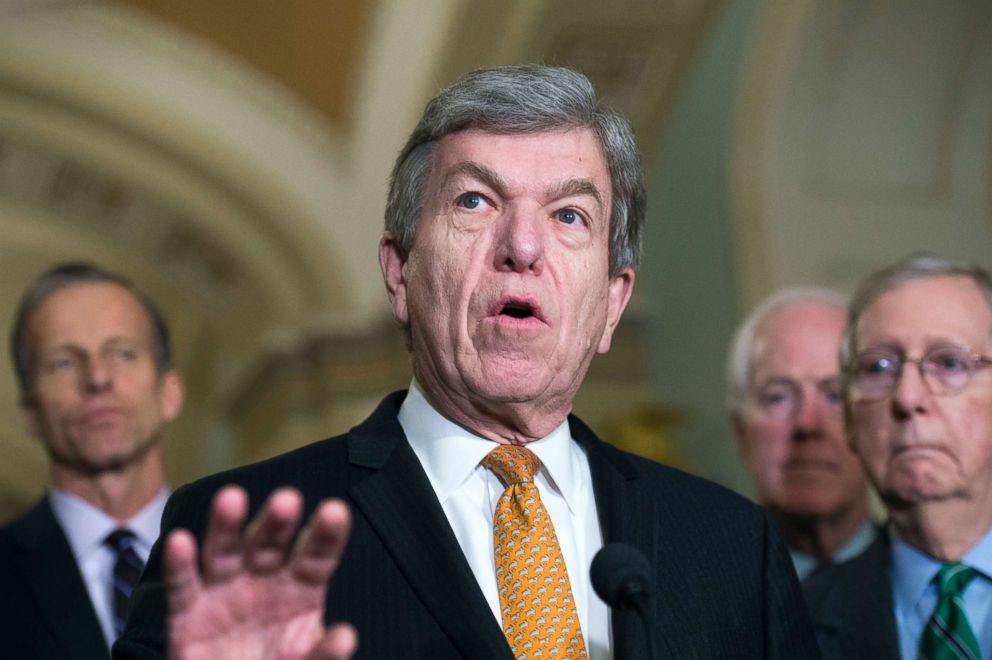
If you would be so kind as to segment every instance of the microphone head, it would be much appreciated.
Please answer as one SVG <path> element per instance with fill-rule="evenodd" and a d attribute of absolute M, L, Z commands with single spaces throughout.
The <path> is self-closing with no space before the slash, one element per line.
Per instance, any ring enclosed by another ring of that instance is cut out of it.
<path fill-rule="evenodd" d="M 634 608 L 636 599 L 649 595 L 650 566 L 644 555 L 631 546 L 621 543 L 610 543 L 603 546 L 593 559 L 590 570 L 591 583 L 597 595 L 611 607 L 623 609 Z"/>

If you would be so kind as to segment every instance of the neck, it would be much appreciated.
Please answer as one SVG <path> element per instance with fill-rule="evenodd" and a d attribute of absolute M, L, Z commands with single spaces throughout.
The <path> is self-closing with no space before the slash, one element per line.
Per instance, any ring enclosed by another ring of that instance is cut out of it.
<path fill-rule="evenodd" d="M 160 493 L 164 485 L 164 479 L 161 458 L 157 450 L 148 454 L 147 459 L 140 464 L 116 470 L 102 472 L 95 474 L 82 474 L 53 462 L 51 473 L 52 483 L 55 487 L 77 496 L 116 520 L 120 522 L 126 521 L 138 513 Z"/>
<path fill-rule="evenodd" d="M 564 421 L 571 410 L 570 401 L 542 406 L 533 402 L 500 402 L 478 401 L 459 395 L 452 395 L 442 390 L 430 391 L 418 379 L 418 385 L 426 399 L 442 415 L 472 433 L 498 443 L 522 445 L 548 436 Z"/>
<path fill-rule="evenodd" d="M 821 561 L 832 561 L 843 547 L 849 542 L 868 519 L 868 508 L 866 502 L 861 502 L 831 516 L 803 517 L 791 515 L 780 511 L 772 511 L 779 525 L 783 539 L 789 547 L 814 557 Z"/>
<path fill-rule="evenodd" d="M 944 562 L 960 560 L 982 537 L 992 526 L 992 507 L 986 505 L 977 508 L 976 502 L 957 499 L 951 499 L 913 504 L 902 508 L 890 507 L 890 515 L 893 526 L 902 540 L 937 560 Z"/>

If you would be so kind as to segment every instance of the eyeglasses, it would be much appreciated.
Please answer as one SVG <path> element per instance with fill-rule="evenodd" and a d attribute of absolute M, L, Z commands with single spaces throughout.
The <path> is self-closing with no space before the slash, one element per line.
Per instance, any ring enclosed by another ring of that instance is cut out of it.
<path fill-rule="evenodd" d="M 756 389 L 751 396 L 752 403 L 759 412 L 767 418 L 776 421 L 783 421 L 794 418 L 799 411 L 804 395 L 803 385 L 799 381 L 789 378 L 773 378 Z M 816 381 L 814 385 L 816 395 L 829 406 L 839 408 L 842 398 L 839 378 L 834 377 Z"/>
<path fill-rule="evenodd" d="M 965 347 L 950 345 L 939 345 L 929 348 L 919 359 L 909 359 L 902 351 L 888 347 L 869 349 L 856 356 L 846 371 L 848 376 L 852 398 L 866 400 L 874 400 L 887 397 L 894 391 L 902 376 L 903 366 L 907 363 L 915 363 L 923 380 L 933 395 L 946 395 L 958 392 L 967 386 L 976 372 L 992 363 L 992 358 L 978 354 Z"/>

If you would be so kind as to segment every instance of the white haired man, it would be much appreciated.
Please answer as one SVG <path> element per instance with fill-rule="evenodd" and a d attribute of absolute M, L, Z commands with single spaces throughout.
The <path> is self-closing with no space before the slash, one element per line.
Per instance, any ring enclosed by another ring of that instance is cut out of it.
<path fill-rule="evenodd" d="M 841 294 L 823 288 L 799 287 L 777 291 L 757 306 L 742 322 L 732 340 L 728 364 L 728 402 L 736 447 L 751 476 L 757 500 L 769 510 L 779 526 L 800 581 L 830 564 L 849 560 L 864 551 L 876 537 L 878 528 L 870 519 L 867 487 L 861 465 L 847 444 L 843 424 L 838 351 L 846 316 L 846 300 Z"/>

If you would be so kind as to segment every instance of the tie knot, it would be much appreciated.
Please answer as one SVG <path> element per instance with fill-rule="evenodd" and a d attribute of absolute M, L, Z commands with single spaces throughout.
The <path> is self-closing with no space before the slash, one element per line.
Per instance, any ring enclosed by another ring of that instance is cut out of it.
<path fill-rule="evenodd" d="M 105 538 L 104 543 L 110 547 L 118 556 L 132 549 L 136 536 L 132 531 L 126 528 L 118 528 L 112 532 Z"/>
<path fill-rule="evenodd" d="M 954 597 L 962 593 L 977 573 L 975 569 L 964 565 L 959 562 L 943 563 L 935 578 L 940 594 L 941 598 Z"/>
<path fill-rule="evenodd" d="M 500 444 L 483 459 L 483 465 L 497 476 L 505 486 L 532 482 L 534 473 L 540 469 L 542 463 L 531 451 L 521 446 Z"/>

